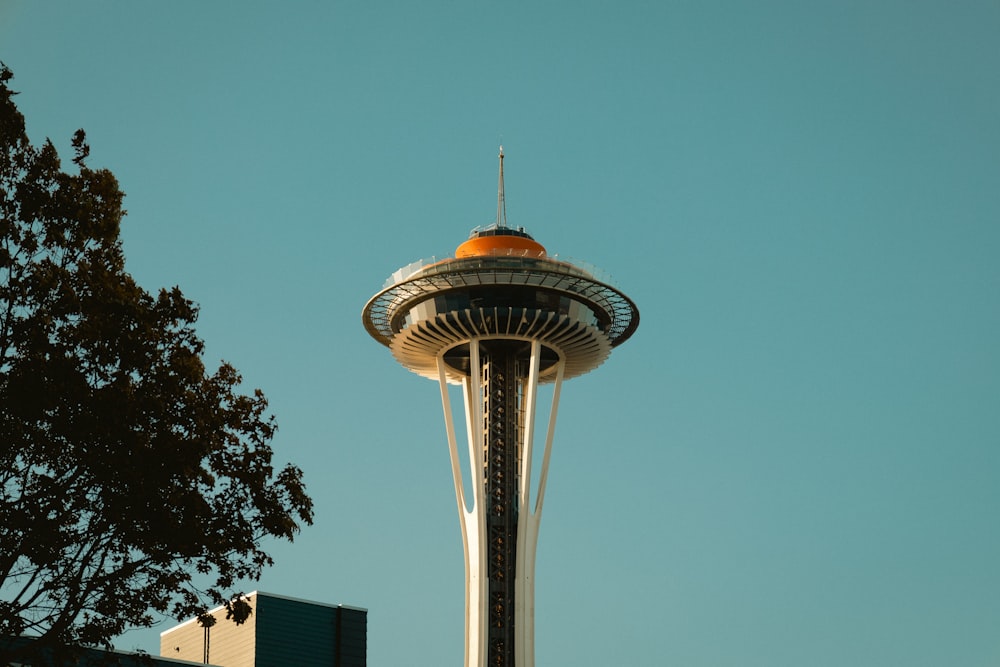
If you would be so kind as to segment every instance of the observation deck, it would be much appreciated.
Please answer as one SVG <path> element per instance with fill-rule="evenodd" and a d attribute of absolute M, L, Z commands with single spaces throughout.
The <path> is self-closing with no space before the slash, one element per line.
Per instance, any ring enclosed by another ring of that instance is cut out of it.
<path fill-rule="evenodd" d="M 549 362 L 542 370 L 540 381 L 549 381 L 554 360 L 565 359 L 565 378 L 581 375 L 603 363 L 613 348 L 627 340 L 638 327 L 639 315 L 635 304 L 621 291 L 594 276 L 594 271 L 549 256 L 544 247 L 523 230 L 494 225 L 472 231 L 470 238 L 457 247 L 454 258 L 418 261 L 397 271 L 363 309 L 363 323 L 371 336 L 390 349 L 400 364 L 429 379 L 438 379 L 437 356 L 444 351 L 449 383 L 460 383 L 468 373 L 467 353 L 462 347 L 472 338 L 501 338 L 526 341 L 540 339 Z"/>

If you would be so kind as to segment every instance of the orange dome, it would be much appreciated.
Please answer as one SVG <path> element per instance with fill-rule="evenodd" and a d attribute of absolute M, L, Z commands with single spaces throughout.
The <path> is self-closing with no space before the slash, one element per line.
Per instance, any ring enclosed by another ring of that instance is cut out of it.
<path fill-rule="evenodd" d="M 504 255 L 508 254 L 521 256 L 546 257 L 546 250 L 542 245 L 523 232 L 510 234 L 496 233 L 477 234 L 460 245 L 455 252 L 456 259 L 481 256 Z"/>

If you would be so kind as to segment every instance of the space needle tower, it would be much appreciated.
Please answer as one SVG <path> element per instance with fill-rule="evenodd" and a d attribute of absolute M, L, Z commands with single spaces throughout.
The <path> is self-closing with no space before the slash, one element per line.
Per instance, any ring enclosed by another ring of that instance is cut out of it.
<path fill-rule="evenodd" d="M 403 367 L 439 383 L 465 556 L 466 593 L 465 667 L 534 667 L 534 585 L 535 553 L 562 381 L 586 373 L 605 361 L 613 348 L 627 340 L 638 327 L 639 313 L 634 303 L 622 292 L 597 278 L 592 271 L 551 256 L 524 229 L 507 226 L 504 195 L 503 148 L 499 155 L 498 201 L 496 222 L 473 230 L 469 238 L 457 247 L 454 258 L 416 262 L 397 271 L 364 307 L 362 318 L 368 334 L 387 347 Z M 470 476 L 463 480 L 456 425 L 447 385 L 462 385 Z M 539 384 L 554 384 L 547 422 L 535 414 Z M 531 483 L 532 457 L 540 439 L 542 457 L 534 497 Z"/>

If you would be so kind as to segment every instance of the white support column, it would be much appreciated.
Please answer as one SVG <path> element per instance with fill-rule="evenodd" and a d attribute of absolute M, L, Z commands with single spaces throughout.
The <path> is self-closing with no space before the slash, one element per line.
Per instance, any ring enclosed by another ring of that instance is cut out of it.
<path fill-rule="evenodd" d="M 540 342 L 536 339 L 532 341 L 528 373 L 524 381 L 524 422 L 518 508 L 517 559 L 515 583 L 515 664 L 519 667 L 533 667 L 534 661 L 533 627 L 534 619 L 534 563 L 529 555 L 533 548 L 531 544 L 537 537 L 537 525 L 531 521 L 531 479 L 533 444 L 541 350 Z"/>
<path fill-rule="evenodd" d="M 471 575 L 476 562 L 470 549 L 469 529 L 475 530 L 474 522 L 469 522 L 469 513 L 466 508 L 466 501 L 456 437 L 454 417 L 451 407 L 443 351 L 437 358 L 439 381 L 453 477 L 461 530 L 464 555 L 466 589 L 465 593 L 466 603 L 465 626 L 465 664 L 470 665 L 470 613 Z"/>
<path fill-rule="evenodd" d="M 488 598 L 487 542 L 485 489 L 485 481 L 482 469 L 484 454 L 482 450 L 484 439 L 482 431 L 484 422 L 482 374 L 479 339 L 473 338 L 469 342 L 471 371 L 464 384 L 470 472 L 474 500 L 472 510 L 464 514 L 464 520 L 468 523 L 467 540 L 471 561 L 466 584 L 467 594 L 466 622 L 469 648 L 466 658 L 466 667 L 486 667 L 487 651 L 486 641 L 488 616 L 485 612 L 485 603 Z"/>
<path fill-rule="evenodd" d="M 442 352 L 437 359 L 440 388 L 462 537 L 465 565 L 465 667 L 485 667 L 486 654 L 482 644 L 485 633 L 485 619 L 481 613 L 485 594 L 482 587 L 486 584 L 485 562 L 482 556 L 485 552 L 484 520 L 479 517 L 483 511 L 482 496 L 484 492 L 481 474 L 476 475 L 476 463 L 477 459 L 474 432 L 477 413 L 481 424 L 482 407 L 481 402 L 476 400 L 478 382 L 468 377 L 463 384 L 467 438 L 469 446 L 471 472 L 472 508 L 468 510 L 458 449 L 454 416 L 449 396 L 445 365 Z M 478 345 L 473 341 L 470 346 L 475 349 L 474 356 L 478 357 Z"/>
<path fill-rule="evenodd" d="M 532 341 L 531 346 L 528 374 L 525 380 L 523 400 L 524 404 L 524 423 L 520 477 L 519 500 L 519 514 L 529 507 L 531 483 L 531 462 L 533 449 L 534 431 L 541 346 L 537 339 Z"/>
<path fill-rule="evenodd" d="M 531 460 L 527 455 L 522 463 L 523 500 L 520 508 L 518 530 L 518 549 L 515 599 L 517 603 L 518 617 L 516 621 L 516 655 L 515 660 L 517 667 L 534 667 L 535 581 L 535 563 L 544 492 L 547 478 L 561 386 L 565 364 L 561 358 L 557 367 L 557 373 L 546 433 L 542 465 L 539 472 L 538 495 L 532 510 L 530 494 L 530 480 Z M 531 369 L 526 390 L 530 390 L 531 403 L 526 406 L 532 411 L 531 420 L 534 421 L 538 372 L 537 355 L 541 355 L 538 340 L 533 341 Z M 525 447 L 529 445 L 527 432 Z M 532 440 L 534 429 L 532 424 Z"/>
<path fill-rule="evenodd" d="M 554 384 L 553 394 L 549 417 L 542 464 L 539 477 L 538 494 L 532 515 L 536 523 L 540 522 L 551 453 L 552 443 L 553 443 L 562 383 L 564 378 L 565 364 L 562 358 L 558 364 L 556 378 Z"/>

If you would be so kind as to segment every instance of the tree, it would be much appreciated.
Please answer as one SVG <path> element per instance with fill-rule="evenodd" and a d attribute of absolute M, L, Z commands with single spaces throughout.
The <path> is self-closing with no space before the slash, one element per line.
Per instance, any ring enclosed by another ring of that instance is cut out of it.
<path fill-rule="evenodd" d="M 312 505 L 297 467 L 274 468 L 270 443 L 276 427 L 263 393 L 240 394 L 241 375 L 226 362 L 209 374 L 202 361 L 203 345 L 193 328 L 199 309 L 176 287 L 149 294 L 127 274 L 119 235 L 123 195 L 112 172 L 87 166 L 88 146 L 82 129 L 73 136 L 73 173 L 64 172 L 52 142 L 33 148 L 9 84 L 12 72 L 0 63 L 0 637 L 37 636 L 35 642 L 0 642 L 0 665 L 30 661 L 25 651 L 59 651 L 73 645 L 106 646 L 128 626 L 151 626 L 156 611 L 179 619 L 204 614 L 210 606 L 223 604 L 239 623 L 251 612 L 246 604 L 232 604 L 234 586 L 257 577 L 273 560 L 262 548 L 265 538 L 293 539 L 302 523 L 312 522 Z"/>

